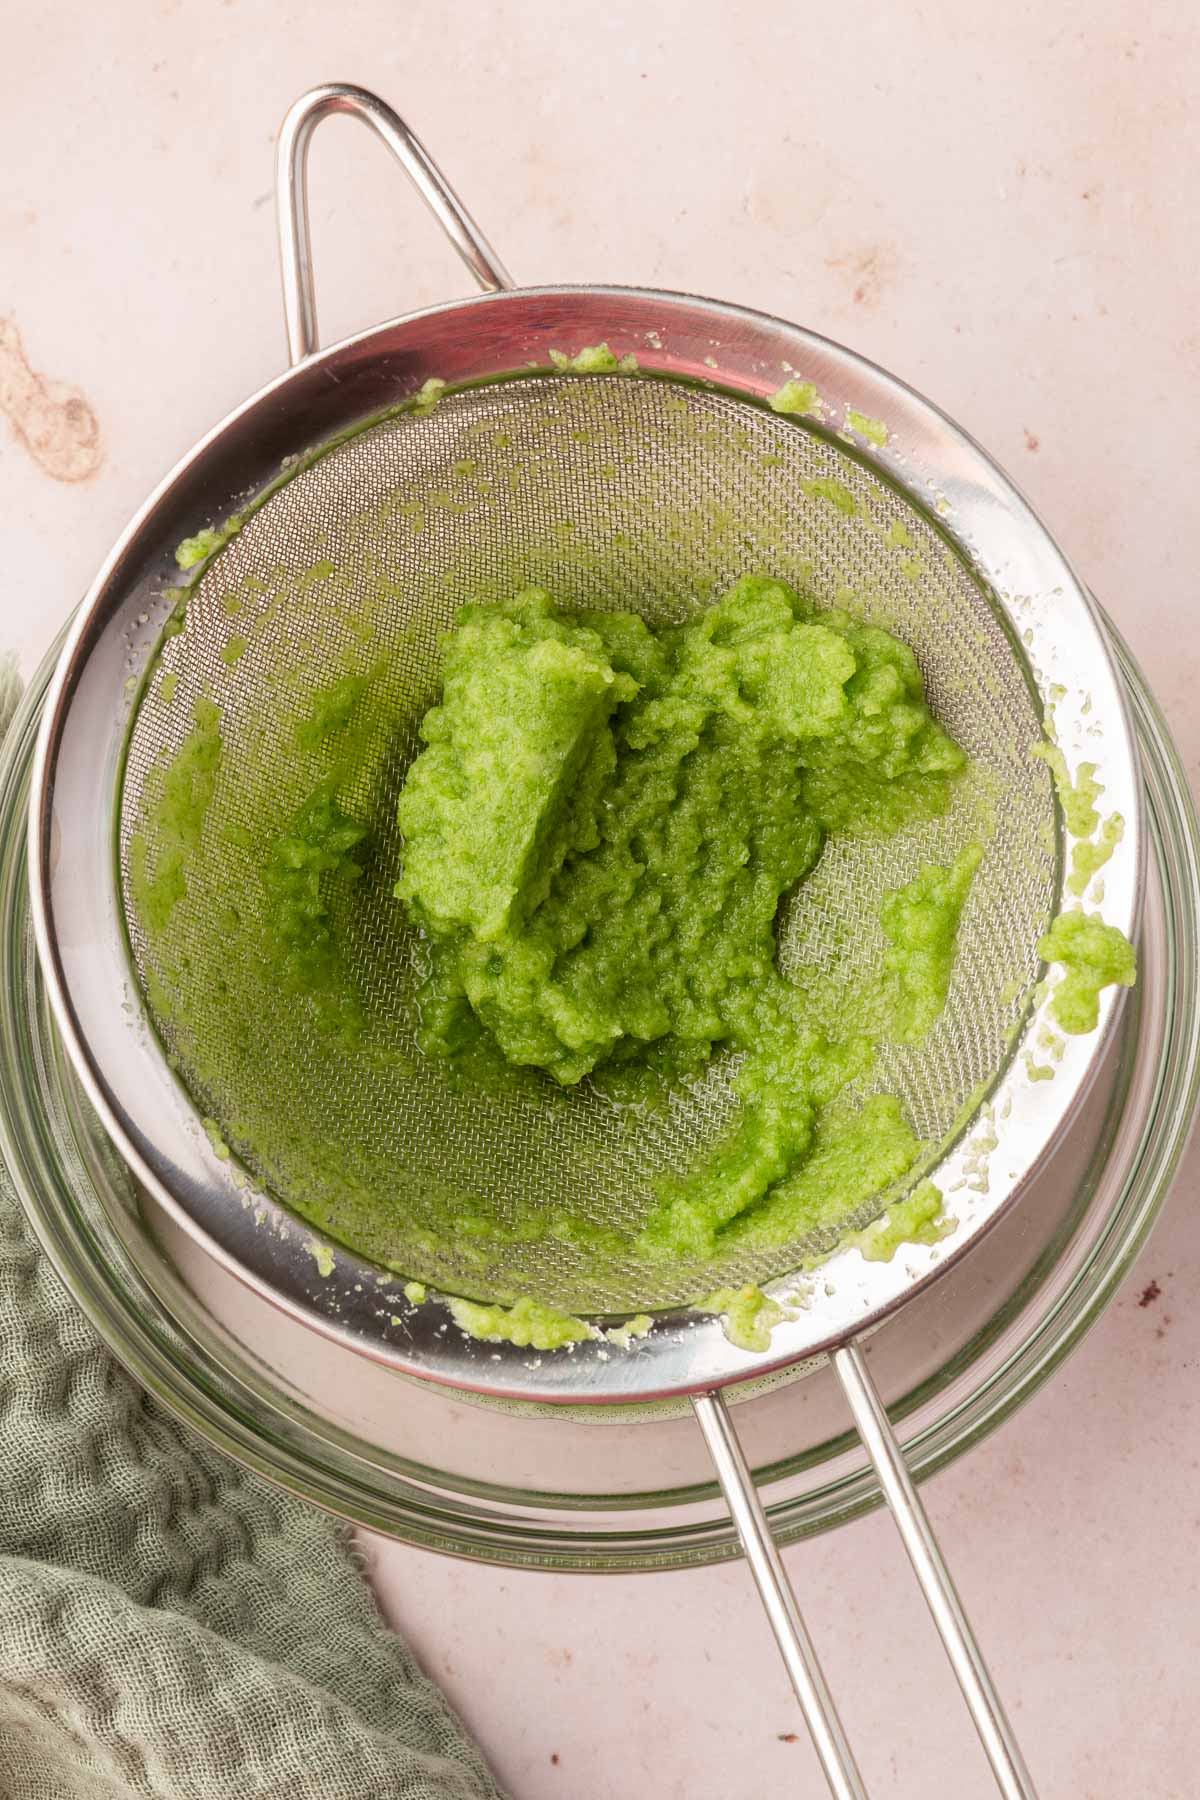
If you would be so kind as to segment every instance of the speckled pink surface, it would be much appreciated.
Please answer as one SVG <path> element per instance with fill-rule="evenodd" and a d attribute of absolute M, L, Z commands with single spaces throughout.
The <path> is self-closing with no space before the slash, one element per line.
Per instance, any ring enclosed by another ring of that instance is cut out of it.
<path fill-rule="evenodd" d="M 270 204 L 272 130 L 294 94 L 319 79 L 346 78 L 378 86 L 422 132 L 520 280 L 621 281 L 698 290 L 774 311 L 844 339 L 935 397 L 1014 473 L 1133 643 L 1195 772 L 1199 755 L 1195 500 L 1200 327 L 1196 306 L 1200 37 L 1194 6 L 1109 0 L 975 0 L 954 9 L 907 0 L 771 1 L 740 13 L 713 0 L 440 7 L 425 0 L 315 8 L 278 1 L 95 7 L 89 16 L 51 0 L 5 19 L 0 127 L 0 316 L 14 320 L 31 369 L 74 388 L 96 419 L 104 460 L 80 480 L 62 481 L 9 423 L 0 422 L 5 571 L 0 628 L 30 671 L 128 514 L 180 451 L 284 360 Z M 1200 1274 L 1194 1154 L 1149 1249 L 1119 1300 L 1057 1380 L 995 1437 L 927 1489 L 927 1500 L 1044 1795 L 1072 1800 L 1181 1800 L 1200 1791 L 1200 1318 L 1189 1304 Z M 371 1553 L 387 1610 L 446 1686 L 519 1800 L 649 1793 L 670 1800 L 824 1792 L 744 1569 L 605 1580 L 495 1573 L 380 1544 Z M 874 1796 L 968 1800 L 994 1791 L 887 1520 L 875 1517 L 787 1555 Z M 464 289 L 460 269 L 376 145 L 335 122 L 314 157 L 313 217 L 326 336 Z M 29 389 L 9 333 L 0 333 L 0 405 L 19 414 Z M 83 414 L 68 410 L 61 473 L 93 463 Z"/>

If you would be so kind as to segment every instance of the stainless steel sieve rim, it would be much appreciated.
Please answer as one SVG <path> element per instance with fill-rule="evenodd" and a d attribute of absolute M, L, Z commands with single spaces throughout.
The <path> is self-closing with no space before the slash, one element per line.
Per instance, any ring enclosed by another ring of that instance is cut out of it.
<path fill-rule="evenodd" d="M 337 84 L 313 91 L 294 105 L 280 134 L 278 188 L 290 348 L 299 365 L 236 410 L 181 461 L 129 525 L 86 599 L 49 692 L 33 773 L 28 859 L 35 933 L 53 1013 L 84 1085 L 125 1157 L 170 1213 L 213 1254 L 277 1304 L 354 1343 L 354 1333 L 256 1276 L 196 1222 L 181 1195 L 196 1172 L 230 1203 L 235 1192 L 216 1152 L 178 1141 L 184 1160 L 163 1151 L 127 1108 L 129 1075 L 101 1051 L 133 1053 L 141 1033 L 142 1072 L 154 1075 L 140 1003 L 131 991 L 128 1026 L 114 1023 L 113 941 L 120 912 L 112 857 L 111 805 L 121 754 L 101 732 L 88 768 L 77 715 L 98 661 L 111 719 L 115 670 L 146 656 L 166 613 L 149 584 L 163 573 L 172 511 L 194 504 L 216 453 L 288 394 L 293 403 L 329 380 L 343 409 L 361 400 L 363 369 L 386 373 L 389 350 L 438 323 L 479 324 L 485 309 L 537 307 L 541 326 L 572 331 L 567 345 L 623 336 L 646 310 L 672 324 L 687 316 L 743 334 L 723 347 L 725 386 L 763 399 L 791 371 L 835 395 L 846 428 L 856 415 L 884 413 L 893 436 L 878 461 L 927 512 L 932 498 L 959 546 L 996 591 L 1013 630 L 1043 651 L 1035 674 L 1068 760 L 1100 763 L 1107 800 L 1127 821 L 1108 876 L 1107 916 L 1133 935 L 1138 915 L 1143 838 L 1135 750 L 1123 693 L 1090 599 L 1020 495 L 965 433 L 895 379 L 817 336 L 738 308 L 638 290 L 552 288 L 502 294 L 411 315 L 317 354 L 305 191 L 305 159 L 312 130 L 329 112 L 347 112 L 370 124 L 398 157 L 483 285 L 499 290 L 509 278 L 428 157 L 395 113 L 364 91 Z M 453 1333 L 385 1359 L 412 1373 L 497 1394 L 600 1401 L 688 1390 L 832 1793 L 853 1800 L 866 1792 L 774 1544 L 720 1391 L 721 1386 L 829 1347 L 857 1427 L 871 1455 L 1002 1793 L 1028 1797 L 1034 1790 L 856 1341 L 874 1320 L 901 1303 L 967 1247 L 1048 1156 L 1090 1081 L 1121 1000 L 1109 994 L 1093 1040 L 1065 1046 L 1054 1098 L 1016 1081 L 1014 1060 L 994 1091 L 1009 1142 L 1019 1134 L 1028 1148 L 992 1196 L 985 1181 L 947 1256 L 922 1248 L 888 1265 L 868 1265 L 852 1250 L 830 1260 L 822 1294 L 757 1357 L 726 1344 L 717 1321 L 665 1320 L 627 1356 L 611 1356 L 591 1342 L 550 1360 L 459 1346 Z M 398 391 L 412 391 L 422 376 L 473 377 L 512 369 L 512 337 L 498 368 L 455 369 L 453 353 L 428 366 L 434 340 L 409 345 Z M 700 357 L 678 358 L 654 325 L 655 367 L 704 379 Z M 937 1171 L 950 1188 L 967 1184 L 972 1166 L 960 1148 Z M 144 607 L 123 645 L 118 620 L 131 601 Z M 797 361 L 752 355 L 764 334 Z M 1048 638 L 1037 608 L 1068 616 Z M 275 435 L 302 410 L 293 405 L 272 418 Z M 87 979 L 87 965 L 107 942 L 110 960 Z M 1100 720 L 1116 743 L 1089 744 Z M 1036 1006 L 1023 1041 L 1042 1021 Z M 421 1313 L 397 1319 L 410 1332 Z"/>
<path fill-rule="evenodd" d="M 170 606 L 152 588 L 181 532 L 176 497 L 214 448 L 273 408 L 291 383 L 353 365 L 377 347 L 386 359 L 398 333 L 441 327 L 453 338 L 479 309 L 519 304 L 561 308 L 581 326 L 602 324 L 606 304 L 642 309 L 665 330 L 675 309 L 784 334 L 793 359 L 812 346 L 827 374 L 844 362 L 854 382 L 847 406 L 874 397 L 875 409 L 903 422 L 894 436 L 909 448 L 885 467 L 919 501 L 924 497 L 911 469 L 924 446 L 915 427 L 931 420 L 939 449 L 949 441 L 970 478 L 945 482 L 950 522 L 994 529 L 1003 501 L 1024 516 L 1021 533 L 1043 536 L 1031 511 L 972 441 L 903 384 L 829 342 L 742 309 L 644 290 L 552 287 L 446 303 L 355 336 L 275 379 L 227 417 L 180 461 L 131 522 L 84 600 L 51 685 L 35 763 L 30 814 L 30 880 L 35 929 L 55 1020 L 92 1101 L 130 1165 L 177 1221 L 238 1276 L 281 1308 L 406 1372 L 517 1399 L 591 1401 L 646 1399 L 768 1372 L 841 1342 L 848 1329 L 865 1330 L 955 1260 L 1052 1154 L 1055 1139 L 1082 1099 L 1122 998 L 1104 995 L 1100 1028 L 1090 1039 L 1070 1042 L 1055 1082 L 1029 1084 L 1015 1061 L 994 1093 L 996 1107 L 1022 1102 L 1020 1133 L 1010 1119 L 1004 1135 L 1017 1171 L 1000 1189 L 974 1198 L 972 1221 L 941 1252 L 915 1246 L 892 1264 L 866 1264 L 855 1250 L 834 1257 L 801 1317 L 777 1327 L 769 1352 L 747 1352 L 730 1345 L 715 1318 L 670 1315 L 630 1354 L 602 1359 L 603 1346 L 580 1345 L 570 1358 L 544 1358 L 438 1333 L 431 1308 L 413 1308 L 397 1290 L 388 1297 L 402 1326 L 388 1343 L 367 1334 L 371 1303 L 355 1304 L 356 1285 L 372 1293 L 375 1271 L 336 1244 L 334 1276 L 319 1279 L 311 1248 L 325 1240 L 268 1201 L 272 1233 L 246 1229 L 244 1246 L 221 1241 L 195 1213 L 202 1188 L 230 1213 L 229 1167 L 215 1155 L 169 1071 L 154 1099 L 183 1109 L 192 1127 L 186 1147 L 176 1136 L 164 1154 L 140 1083 L 161 1059 L 127 969 L 107 823 L 96 815 L 99 769 L 89 766 L 87 796 L 69 795 L 64 738 L 81 681 L 127 590 L 119 586 L 146 533 L 155 541 L 133 594 L 148 611 L 136 654 L 150 647 Z M 1108 868 L 1106 915 L 1131 933 L 1136 928 L 1142 836 L 1136 770 L 1121 691 L 1093 605 L 1052 552 L 1088 635 L 1074 638 L 1075 663 L 1085 666 L 1087 690 L 1111 728 L 1104 758 L 1088 735 L 1090 721 L 1060 702 L 1057 727 L 1069 762 L 1091 753 L 1128 828 Z M 111 1009 L 114 969 L 96 965 L 100 932 L 107 922 L 109 948 L 118 943 L 130 1009 L 107 1044 L 98 1035 Z M 950 1184 L 969 1179 L 969 1151 L 959 1150 L 942 1169 Z M 405 384 L 417 386 L 432 369 L 419 362 Z M 1123 762 L 1131 775 L 1124 785 L 1113 776 Z M 272 1260 L 265 1270 L 253 1265 L 266 1249 Z M 769 392 L 774 377 L 763 373 L 758 385 Z M 84 855 L 75 840 L 90 829 Z"/>

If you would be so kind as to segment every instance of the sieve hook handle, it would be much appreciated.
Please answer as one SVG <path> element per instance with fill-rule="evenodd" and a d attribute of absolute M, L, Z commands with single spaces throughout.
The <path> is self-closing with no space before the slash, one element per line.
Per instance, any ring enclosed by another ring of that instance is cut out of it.
<path fill-rule="evenodd" d="M 277 143 L 275 189 L 285 317 L 290 365 L 294 366 L 319 348 L 308 199 L 307 160 L 312 134 L 325 117 L 338 112 L 355 118 L 371 128 L 399 162 L 481 288 L 491 293 L 514 285 L 502 262 L 414 133 L 388 104 L 366 89 L 343 83 L 329 83 L 311 89 L 292 105 L 282 122 Z"/>
<path fill-rule="evenodd" d="M 692 1396 L 693 1408 L 744 1552 L 832 1795 L 838 1800 L 867 1800 L 867 1792 L 782 1562 L 750 1470 L 719 1389 Z"/>

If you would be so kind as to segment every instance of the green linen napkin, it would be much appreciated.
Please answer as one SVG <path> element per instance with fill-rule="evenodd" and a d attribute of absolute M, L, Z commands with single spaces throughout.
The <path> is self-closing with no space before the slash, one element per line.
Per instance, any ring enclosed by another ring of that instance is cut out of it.
<path fill-rule="evenodd" d="M 501 1800 L 500 1791 L 442 1696 L 382 1621 L 342 1529 L 211 1451 L 146 1396 L 107 1353 L 37 1246 L 7 1175 L 0 1169 L 0 1796 L 23 1800 L 112 1800 L 129 1795 L 171 1800 Z M 11 670 L 0 667 L 0 733 L 11 717 L 17 686 Z"/>

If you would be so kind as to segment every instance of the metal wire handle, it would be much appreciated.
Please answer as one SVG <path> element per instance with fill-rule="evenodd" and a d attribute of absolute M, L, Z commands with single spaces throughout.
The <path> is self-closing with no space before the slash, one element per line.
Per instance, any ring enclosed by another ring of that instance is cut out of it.
<path fill-rule="evenodd" d="M 491 293 L 514 285 L 499 258 L 415 135 L 393 109 L 369 91 L 345 84 L 325 84 L 298 98 L 283 120 L 277 145 L 276 196 L 284 306 L 290 363 L 294 365 L 317 350 L 318 338 L 307 192 L 307 156 L 313 130 L 330 113 L 346 113 L 369 125 L 395 155 L 482 289 Z M 858 1344 L 851 1342 L 833 1351 L 832 1362 L 984 1747 L 1004 1800 L 1037 1800 L 1036 1792 Z M 693 1396 L 693 1407 L 740 1541 L 834 1800 L 867 1800 L 867 1792 L 785 1570 L 751 1472 L 719 1389 Z"/>
<path fill-rule="evenodd" d="M 859 1345 L 853 1341 L 834 1350 L 831 1360 L 962 1692 L 999 1789 L 1005 1800 L 1038 1800 L 1033 1783 Z M 750 1471 L 719 1390 L 693 1397 L 693 1407 L 714 1463 L 721 1489 L 832 1794 L 839 1800 L 864 1800 L 866 1791 L 797 1604 Z"/>
<path fill-rule="evenodd" d="M 740 1541 L 834 1800 L 867 1800 L 867 1792 L 784 1567 L 751 1472 L 720 1390 L 693 1396 L 692 1403 Z"/>
<path fill-rule="evenodd" d="M 1001 1793 L 1009 1800 L 1036 1800 L 1036 1790 L 915 1486 L 881 1398 L 858 1343 L 853 1340 L 834 1351 L 832 1361 L 855 1422 L 950 1661 Z"/>
<path fill-rule="evenodd" d="M 306 163 L 312 134 L 323 119 L 336 112 L 352 116 L 371 128 L 397 159 L 483 291 L 494 292 L 514 285 L 502 262 L 414 133 L 391 107 L 371 92 L 349 84 L 329 83 L 310 90 L 293 104 L 282 122 L 277 143 L 275 194 L 289 360 L 292 367 L 316 350 L 319 342 L 312 263 Z"/>

